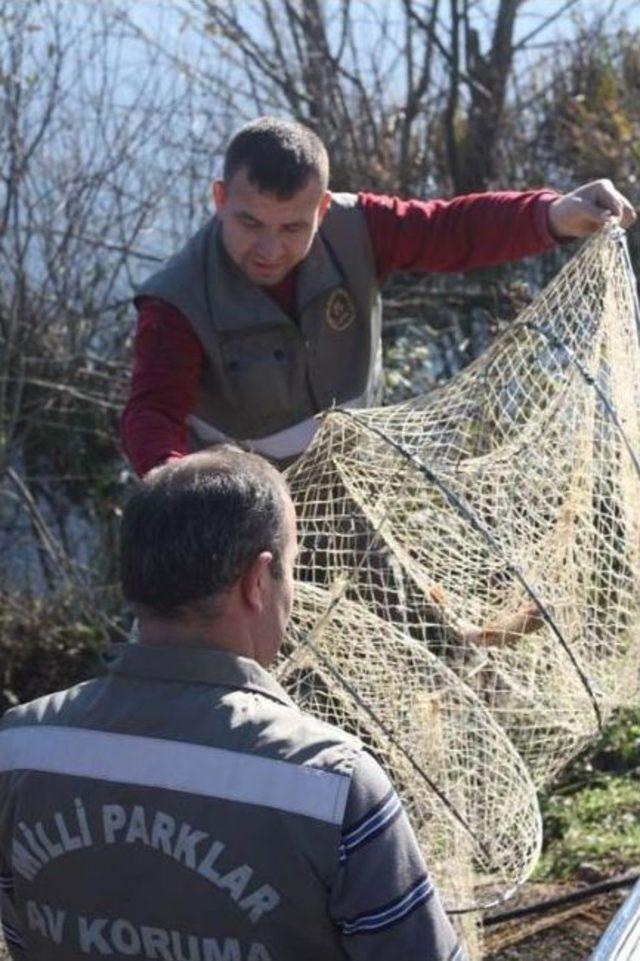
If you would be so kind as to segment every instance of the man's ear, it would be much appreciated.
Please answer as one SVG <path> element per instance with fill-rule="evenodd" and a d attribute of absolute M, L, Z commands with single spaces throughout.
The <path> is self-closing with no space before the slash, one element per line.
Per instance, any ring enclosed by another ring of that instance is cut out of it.
<path fill-rule="evenodd" d="M 322 197 L 319 205 L 318 216 L 318 223 L 321 224 L 324 218 L 330 207 L 331 203 L 331 194 L 329 191 L 325 191 Z"/>
<path fill-rule="evenodd" d="M 224 206 L 226 199 L 226 191 L 224 181 L 220 180 L 215 180 L 212 185 L 212 198 L 217 212 L 219 213 Z"/>
<path fill-rule="evenodd" d="M 269 551 L 262 551 L 250 564 L 240 578 L 241 594 L 244 602 L 253 613 L 260 613 L 264 608 L 271 580 L 271 565 L 273 561 L 273 554 Z"/>

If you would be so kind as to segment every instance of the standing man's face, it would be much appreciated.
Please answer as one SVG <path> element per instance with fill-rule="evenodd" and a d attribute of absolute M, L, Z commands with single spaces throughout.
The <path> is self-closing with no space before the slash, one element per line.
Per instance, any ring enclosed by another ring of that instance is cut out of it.
<path fill-rule="evenodd" d="M 213 195 L 218 217 L 222 225 L 222 239 L 225 248 L 232 260 L 252 283 L 265 286 L 277 284 L 299 263 L 306 257 L 318 228 L 330 204 L 330 193 L 322 190 L 317 177 L 311 177 L 308 183 L 289 199 L 282 200 L 271 193 L 262 192 L 248 180 L 245 168 L 240 168 L 227 183 L 217 180 L 213 186 Z"/>

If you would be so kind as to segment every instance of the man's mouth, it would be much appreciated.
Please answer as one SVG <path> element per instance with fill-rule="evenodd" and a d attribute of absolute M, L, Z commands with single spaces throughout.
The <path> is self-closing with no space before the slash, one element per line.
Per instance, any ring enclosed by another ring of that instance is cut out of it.
<path fill-rule="evenodd" d="M 281 265 L 278 263 L 267 263 L 255 260 L 253 262 L 254 267 L 260 271 L 269 272 L 280 269 Z"/>

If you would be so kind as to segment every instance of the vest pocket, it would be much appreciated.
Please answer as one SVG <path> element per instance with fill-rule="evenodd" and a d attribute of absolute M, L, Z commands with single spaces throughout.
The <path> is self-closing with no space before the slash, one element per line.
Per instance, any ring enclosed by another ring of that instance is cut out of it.
<path fill-rule="evenodd" d="M 304 376 L 305 362 L 303 345 L 298 329 L 279 326 L 269 328 L 242 332 L 225 332 L 221 339 L 220 350 L 227 397 L 237 409 L 239 421 L 243 423 L 242 436 L 252 437 L 274 432 L 310 414 Z"/>

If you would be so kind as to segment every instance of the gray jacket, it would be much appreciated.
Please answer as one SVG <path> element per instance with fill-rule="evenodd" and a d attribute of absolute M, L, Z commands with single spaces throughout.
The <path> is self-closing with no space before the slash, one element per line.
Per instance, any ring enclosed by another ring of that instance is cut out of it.
<path fill-rule="evenodd" d="M 230 437 L 274 459 L 285 459 L 304 450 L 315 428 L 314 415 L 335 405 L 371 406 L 379 400 L 381 383 L 381 301 L 370 238 L 355 194 L 333 194 L 331 206 L 296 277 L 296 299 L 299 323 L 295 323 L 260 287 L 250 283 L 228 257 L 220 241 L 219 223 L 214 216 L 165 266 L 139 287 L 135 298 L 156 297 L 178 308 L 198 336 L 206 356 L 201 373 L 196 406 L 188 420 L 197 447 Z"/>
<path fill-rule="evenodd" d="M 385 775 L 354 737 L 301 713 L 271 676 L 251 660 L 218 652 L 127 645 L 113 652 L 108 675 L 9 711 L 0 725 L 0 891 L 4 934 L 13 958 L 76 960 L 83 955 L 204 961 L 329 961 L 348 958 L 441 961 L 459 957 L 455 938 L 438 902 L 401 806 Z"/>

